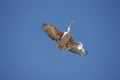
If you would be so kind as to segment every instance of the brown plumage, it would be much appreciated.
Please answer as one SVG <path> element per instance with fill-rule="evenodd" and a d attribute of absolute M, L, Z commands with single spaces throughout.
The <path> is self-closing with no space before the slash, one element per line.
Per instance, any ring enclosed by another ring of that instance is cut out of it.
<path fill-rule="evenodd" d="M 42 29 L 43 31 L 47 33 L 47 34 L 52 40 L 57 41 L 57 46 L 60 50 L 64 50 L 66 48 L 66 44 L 68 41 L 70 37 L 70 34 L 68 34 L 64 37 L 62 39 L 62 37 L 64 33 L 65 32 L 61 32 L 54 26 L 56 25 L 50 24 L 43 24 Z"/>
<path fill-rule="evenodd" d="M 67 44 L 67 47 L 77 46 L 79 44 L 73 40 L 72 36 L 70 36 L 70 38 Z"/>
<path fill-rule="evenodd" d="M 47 34 L 51 39 L 56 41 L 60 40 L 64 33 L 59 31 L 55 26 L 56 25 L 50 24 L 43 24 L 42 29 L 43 31 L 47 33 Z"/>
<path fill-rule="evenodd" d="M 73 41 L 75 40 L 71 37 L 73 36 L 70 36 L 70 38 L 67 44 L 66 43 L 66 48 L 71 52 L 77 54 L 81 56 L 84 56 L 82 55 L 86 56 L 87 53 L 88 55 L 88 51 L 84 49 L 83 44 L 80 42 Z"/>
<path fill-rule="evenodd" d="M 64 38 L 63 36 L 64 32 L 60 32 L 55 26 L 56 25 L 50 24 L 43 24 L 42 29 L 43 31 L 47 33 L 47 34 L 52 40 L 57 41 L 57 47 L 61 50 L 62 50 L 66 49 L 66 45 L 68 42 L 70 38 L 70 31 L 68 34 L 64 35 Z"/>
<path fill-rule="evenodd" d="M 87 51 L 83 48 L 83 44 L 80 42 L 78 42 L 74 41 L 70 33 L 71 28 L 74 21 L 74 19 L 68 27 L 68 31 L 64 32 L 59 31 L 55 26 L 56 25 L 50 24 L 43 24 L 42 29 L 51 39 L 57 42 L 57 46 L 60 50 L 64 50 L 67 49 L 71 52 L 75 53 L 81 56 L 82 55 L 86 55 L 87 53 Z"/>
<path fill-rule="evenodd" d="M 70 38 L 70 33 L 69 33 L 64 36 L 66 37 L 60 38 L 62 39 L 58 42 L 57 43 L 57 47 L 61 50 L 62 50 L 66 49 L 66 45 L 68 42 Z"/>

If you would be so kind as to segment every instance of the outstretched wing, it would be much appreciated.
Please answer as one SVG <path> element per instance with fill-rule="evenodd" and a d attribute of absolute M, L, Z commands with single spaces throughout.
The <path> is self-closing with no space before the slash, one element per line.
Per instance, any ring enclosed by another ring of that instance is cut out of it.
<path fill-rule="evenodd" d="M 74 41 L 72 37 L 69 39 L 69 41 L 67 45 L 68 50 L 73 53 L 77 54 L 81 56 L 81 55 L 85 55 L 89 53 L 86 52 L 88 51 L 84 49 L 82 43 Z"/>
<path fill-rule="evenodd" d="M 71 47 L 77 47 L 78 43 L 77 45 L 77 41 L 76 43 L 70 34 L 70 38 L 67 44 L 68 49 L 69 47 L 73 48 Z"/>
<path fill-rule="evenodd" d="M 47 33 L 47 34 L 51 39 L 56 41 L 60 40 L 64 33 L 59 31 L 55 26 L 56 25 L 50 24 L 43 24 L 42 29 L 43 31 Z"/>

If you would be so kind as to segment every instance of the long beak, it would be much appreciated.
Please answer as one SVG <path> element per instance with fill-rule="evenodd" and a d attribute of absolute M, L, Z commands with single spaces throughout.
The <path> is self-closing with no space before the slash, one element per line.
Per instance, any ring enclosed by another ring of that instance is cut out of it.
<path fill-rule="evenodd" d="M 68 28 L 72 29 L 71 28 L 75 20 L 73 19 L 68 27 Z"/>

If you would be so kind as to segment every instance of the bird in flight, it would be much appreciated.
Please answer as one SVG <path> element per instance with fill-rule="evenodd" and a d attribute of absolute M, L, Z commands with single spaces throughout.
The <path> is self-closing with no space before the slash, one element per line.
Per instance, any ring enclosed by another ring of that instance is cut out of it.
<path fill-rule="evenodd" d="M 80 42 L 75 41 L 72 37 L 70 33 L 72 25 L 73 25 L 74 21 L 73 19 L 72 21 L 69 26 L 68 25 L 67 31 L 63 32 L 59 31 L 56 27 L 55 25 L 51 24 L 43 24 L 42 26 L 42 30 L 54 41 L 56 41 L 57 47 L 61 50 L 65 50 L 66 49 L 71 52 L 77 54 L 81 56 L 86 56 L 87 53 L 88 55 L 88 51 L 85 49 L 84 48 L 82 43 Z"/>

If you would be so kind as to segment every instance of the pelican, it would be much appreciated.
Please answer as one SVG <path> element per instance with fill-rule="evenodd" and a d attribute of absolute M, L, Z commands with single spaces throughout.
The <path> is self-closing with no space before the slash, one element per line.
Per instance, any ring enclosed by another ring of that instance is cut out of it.
<path fill-rule="evenodd" d="M 65 50 L 66 49 L 71 52 L 77 54 L 81 56 L 84 56 L 82 55 L 86 56 L 87 53 L 88 55 L 87 50 L 84 49 L 82 42 L 80 42 L 74 41 L 70 33 L 72 25 L 73 25 L 74 21 L 73 19 L 72 21 L 69 26 L 68 25 L 67 31 L 63 32 L 59 31 L 56 27 L 55 25 L 51 24 L 43 24 L 42 26 L 42 30 L 54 41 L 56 41 L 57 45 L 57 47 L 61 50 Z"/>

